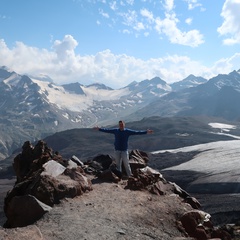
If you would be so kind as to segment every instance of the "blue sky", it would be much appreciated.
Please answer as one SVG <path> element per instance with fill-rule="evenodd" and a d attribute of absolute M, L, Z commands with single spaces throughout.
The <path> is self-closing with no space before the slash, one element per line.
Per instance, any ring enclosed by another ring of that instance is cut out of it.
<path fill-rule="evenodd" d="M 109 0 L 1 0 L 0 15 L 0 66 L 6 66 L 20 74 L 47 75 L 57 84 L 76 82 L 86 85 L 97 82 L 102 83 L 113 88 L 121 88 L 134 81 L 140 81 L 158 76 L 168 83 L 179 81 L 191 74 L 204 77 L 208 79 L 219 74 L 226 73 L 240 69 L 240 0 L 121 0 L 117 1 Z"/>

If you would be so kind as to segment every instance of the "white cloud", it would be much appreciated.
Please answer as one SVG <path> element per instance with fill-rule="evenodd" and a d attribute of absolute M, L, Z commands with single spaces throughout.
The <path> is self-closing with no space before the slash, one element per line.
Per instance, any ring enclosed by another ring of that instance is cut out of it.
<path fill-rule="evenodd" d="M 230 58 L 224 58 L 220 59 L 216 62 L 212 68 L 212 72 L 216 74 L 221 73 L 226 73 L 230 72 L 234 69 L 235 70 L 239 70 L 240 54 L 240 53 L 235 53 L 234 55 L 229 57 Z"/>
<path fill-rule="evenodd" d="M 223 6 L 221 14 L 224 20 L 223 23 L 217 30 L 220 34 L 221 35 L 226 36 L 226 37 L 223 42 L 223 43 L 227 45 L 238 44 L 240 43 L 240 13 L 240 1 L 238 0 L 226 0 Z"/>
<path fill-rule="evenodd" d="M 109 4 L 110 10 L 113 10 L 115 15 L 112 16 L 111 21 L 114 21 L 114 26 L 119 28 L 119 32 L 127 32 L 132 34 L 138 37 L 142 35 L 148 36 L 155 30 L 159 36 L 159 39 L 163 39 L 165 36 L 170 43 L 193 47 L 197 47 L 204 43 L 203 36 L 197 29 L 193 29 L 188 31 L 181 30 L 183 23 L 187 24 L 188 26 L 192 23 L 192 19 L 188 18 L 182 23 L 177 17 L 176 8 L 175 10 L 174 0 L 163 0 L 158 2 L 152 1 L 141 1 L 150 4 L 149 8 L 155 5 L 159 7 L 164 9 L 164 17 L 154 16 L 153 12 L 146 8 L 147 4 L 143 5 L 139 9 L 135 7 L 136 3 L 132 0 L 122 1 L 119 2 L 115 1 L 111 1 Z M 196 7 L 203 6 L 196 0 L 182 0 L 188 3 L 188 7 L 192 9 Z M 100 10 L 99 14 L 108 18 L 109 17 L 106 11 Z M 123 24 L 124 30 L 121 29 L 122 27 Z"/>
<path fill-rule="evenodd" d="M 109 14 L 103 11 L 103 9 L 99 9 L 99 14 L 104 17 L 107 18 L 109 18 Z"/>
<path fill-rule="evenodd" d="M 187 2 L 188 6 L 188 9 L 191 10 L 192 10 L 197 7 L 202 7 L 202 4 L 199 3 L 198 0 L 185 0 L 183 1 Z"/>
<path fill-rule="evenodd" d="M 111 3 L 109 4 L 111 9 L 114 11 L 118 10 L 117 9 L 117 2 L 115 1 L 111 1 L 113 2 L 109 2 Z"/>
<path fill-rule="evenodd" d="M 121 31 L 125 34 L 131 34 L 131 33 L 128 29 L 124 29 Z"/>
<path fill-rule="evenodd" d="M 192 21 L 192 18 L 188 18 L 184 21 L 189 25 L 191 25 Z"/>
<path fill-rule="evenodd" d="M 137 22 L 135 26 L 134 25 L 134 29 L 138 31 L 142 30 L 146 29 L 145 28 L 142 22 Z"/>
<path fill-rule="evenodd" d="M 159 18 L 156 19 L 156 24 L 155 28 L 158 33 L 160 34 L 164 33 L 169 39 L 171 43 L 179 44 L 194 47 L 196 47 L 203 43 L 204 43 L 203 36 L 198 30 L 191 30 L 187 32 L 182 32 L 179 28 L 178 30 L 177 24 L 179 20 L 177 19 L 175 14 L 166 14 L 166 18 L 162 20 Z"/>
<path fill-rule="evenodd" d="M 171 43 L 183 45 L 192 47 L 196 47 L 204 43 L 203 35 L 197 30 L 196 29 L 188 31 L 189 32 L 183 31 L 180 30 L 177 25 L 180 21 L 176 16 L 176 13 L 172 10 L 174 10 L 174 0 L 165 0 L 165 4 L 164 6 L 166 10 L 164 19 L 156 18 L 156 24 L 155 28 L 157 32 L 161 35 L 161 34 L 165 34 L 167 36 Z M 192 4 L 195 6 L 199 5 L 196 0 L 184 0 L 187 1 L 189 5 Z M 186 23 L 189 24 L 193 21 L 190 18 L 186 20 Z"/>
<path fill-rule="evenodd" d="M 141 15 L 146 18 L 148 22 L 153 23 L 154 22 L 154 18 L 153 13 L 148 10 L 145 8 L 146 9 L 141 9 L 140 12 Z"/>
<path fill-rule="evenodd" d="M 62 41 L 58 40 L 55 41 L 53 47 L 54 50 L 57 55 L 57 59 L 61 61 L 64 61 L 75 57 L 74 49 L 75 49 L 78 44 L 76 40 L 70 35 L 65 35 L 64 39 Z"/>
<path fill-rule="evenodd" d="M 123 16 L 123 24 L 129 26 L 135 26 L 135 25 L 137 21 L 137 15 L 136 11 L 132 10 L 133 11 L 128 10 L 128 12 L 122 13 L 121 14 L 122 18 Z"/>
<path fill-rule="evenodd" d="M 129 5 L 133 5 L 134 4 L 134 0 L 126 0 L 126 1 Z"/>
<path fill-rule="evenodd" d="M 165 2 L 164 6 L 167 12 L 172 11 L 174 7 L 174 0 L 165 0 Z"/>
<path fill-rule="evenodd" d="M 0 38 L 0 66 L 6 66 L 21 74 L 39 75 L 44 74 L 50 76 L 56 83 L 60 84 L 74 82 L 79 82 L 86 85 L 95 82 L 100 82 L 105 84 L 114 88 L 124 87 L 134 80 L 139 81 L 152 78 L 158 76 L 169 83 L 181 80 L 191 74 L 208 78 L 215 76 L 220 73 L 229 73 L 233 69 L 239 70 L 240 53 L 236 53 L 233 57 L 219 60 L 215 65 L 209 68 L 196 61 L 191 60 L 189 57 L 176 55 L 168 56 L 160 58 L 152 58 L 148 60 L 144 60 L 123 54 L 117 55 L 113 54 L 110 50 L 106 50 L 93 55 L 80 56 L 74 52 L 78 44 L 76 40 L 70 35 L 66 35 L 62 40 L 56 40 L 53 45 L 52 51 L 30 47 L 18 41 L 12 49 L 8 48 L 4 40 Z"/>

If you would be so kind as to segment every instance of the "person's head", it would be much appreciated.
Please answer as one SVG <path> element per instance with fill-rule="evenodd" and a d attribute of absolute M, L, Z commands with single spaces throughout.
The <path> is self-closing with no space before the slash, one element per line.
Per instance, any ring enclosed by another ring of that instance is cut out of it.
<path fill-rule="evenodd" d="M 125 122 L 121 120 L 119 122 L 119 129 L 122 130 L 125 128 Z"/>

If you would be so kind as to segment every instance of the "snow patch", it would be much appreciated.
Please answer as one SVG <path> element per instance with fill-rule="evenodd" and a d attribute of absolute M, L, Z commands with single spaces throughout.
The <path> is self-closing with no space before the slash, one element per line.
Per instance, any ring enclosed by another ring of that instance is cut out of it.
<path fill-rule="evenodd" d="M 227 131 L 229 131 L 229 129 L 236 129 L 236 126 L 234 125 L 219 123 L 209 123 L 208 125 L 212 127 L 213 128 L 221 129 Z"/>
<path fill-rule="evenodd" d="M 61 115 L 67 119 L 69 119 L 69 114 L 68 113 L 65 113 Z"/>
<path fill-rule="evenodd" d="M 219 176 L 218 181 L 226 181 L 226 177 L 221 178 L 221 174 L 222 175 L 228 174 L 227 175 L 232 182 L 240 182 L 240 175 L 239 177 L 240 167 L 239 161 L 240 157 L 240 140 L 231 140 L 227 141 L 221 141 L 195 145 L 176 149 L 164 150 L 152 152 L 153 154 L 169 152 L 171 153 L 199 151 L 199 153 L 191 160 L 187 162 L 183 163 L 179 165 L 164 169 L 165 170 L 186 170 L 191 171 L 202 172 L 213 176 Z"/>
<path fill-rule="evenodd" d="M 51 103 L 57 105 L 59 109 L 68 109 L 72 111 L 81 112 L 79 111 L 85 110 L 94 105 L 94 101 L 114 100 L 118 100 L 125 95 L 129 94 L 129 90 L 124 89 L 116 90 L 98 89 L 95 87 L 89 87 L 81 86 L 81 87 L 85 94 L 82 95 L 70 93 L 61 86 L 57 86 L 52 84 L 52 83 L 40 81 L 36 79 L 32 79 L 34 83 L 38 84 L 41 87 L 39 93 L 45 95 L 45 98 Z"/>

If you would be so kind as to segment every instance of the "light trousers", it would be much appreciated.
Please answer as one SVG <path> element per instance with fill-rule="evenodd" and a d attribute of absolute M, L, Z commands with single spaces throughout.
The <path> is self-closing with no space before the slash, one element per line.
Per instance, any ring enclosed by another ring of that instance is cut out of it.
<path fill-rule="evenodd" d="M 124 151 L 115 150 L 115 155 L 117 168 L 121 173 L 122 171 L 122 163 L 123 163 L 127 176 L 133 175 L 132 174 L 132 173 L 129 162 L 129 155 L 128 150 Z"/>

